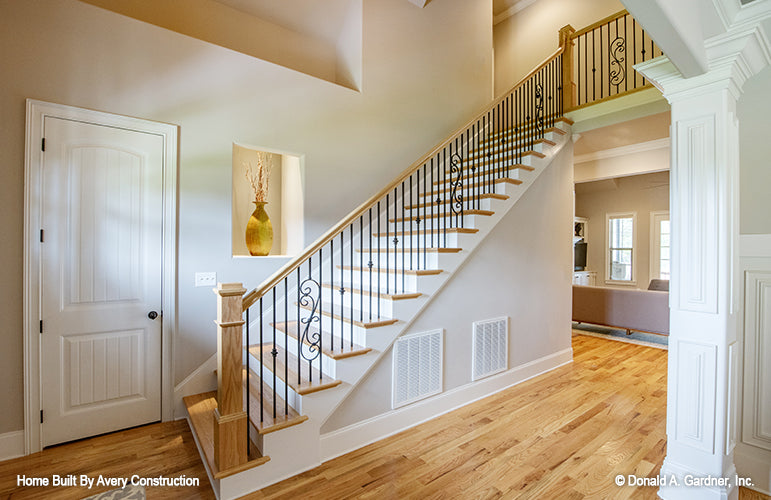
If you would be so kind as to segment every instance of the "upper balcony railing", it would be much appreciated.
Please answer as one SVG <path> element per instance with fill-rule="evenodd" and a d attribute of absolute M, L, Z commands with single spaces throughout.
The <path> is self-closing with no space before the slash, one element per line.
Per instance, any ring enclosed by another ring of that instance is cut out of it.
<path fill-rule="evenodd" d="M 565 74 L 571 79 L 563 83 L 572 91 L 566 93 L 565 111 L 608 100 L 627 93 L 653 86 L 634 70 L 633 65 L 662 55 L 662 51 L 629 13 L 625 9 L 576 32 L 569 24 L 560 31 L 560 45 L 567 45 Z"/>

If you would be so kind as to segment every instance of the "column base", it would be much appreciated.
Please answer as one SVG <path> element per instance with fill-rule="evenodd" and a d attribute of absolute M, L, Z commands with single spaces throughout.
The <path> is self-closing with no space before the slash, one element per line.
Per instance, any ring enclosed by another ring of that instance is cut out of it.
<path fill-rule="evenodd" d="M 701 473 L 692 471 L 665 459 L 660 475 L 664 477 L 666 485 L 662 485 L 657 492 L 659 497 L 665 500 L 737 500 L 739 489 L 736 484 L 737 480 L 736 469 L 732 463 L 729 471 L 723 477 L 705 476 Z"/>

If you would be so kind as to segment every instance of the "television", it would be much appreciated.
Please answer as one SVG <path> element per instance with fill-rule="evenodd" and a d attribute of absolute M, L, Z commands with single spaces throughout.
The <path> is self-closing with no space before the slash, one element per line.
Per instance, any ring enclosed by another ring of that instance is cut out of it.
<path fill-rule="evenodd" d="M 585 270 L 586 266 L 587 256 L 587 242 L 581 241 L 574 244 L 574 271 L 581 271 Z"/>

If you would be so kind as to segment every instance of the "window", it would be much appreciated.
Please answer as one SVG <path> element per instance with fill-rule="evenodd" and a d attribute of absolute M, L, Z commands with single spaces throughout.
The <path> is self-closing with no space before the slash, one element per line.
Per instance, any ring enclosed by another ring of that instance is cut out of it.
<path fill-rule="evenodd" d="M 636 216 L 633 212 L 628 214 L 607 214 L 607 221 L 608 249 L 607 282 L 622 282 L 628 284 L 634 284 L 635 276 L 635 262 Z"/>
<path fill-rule="evenodd" d="M 662 279 L 669 280 L 671 271 L 670 264 L 671 257 L 670 252 L 671 227 L 669 214 L 666 210 L 661 212 L 651 212 L 651 260 L 650 264 L 651 274 L 651 279 Z"/>

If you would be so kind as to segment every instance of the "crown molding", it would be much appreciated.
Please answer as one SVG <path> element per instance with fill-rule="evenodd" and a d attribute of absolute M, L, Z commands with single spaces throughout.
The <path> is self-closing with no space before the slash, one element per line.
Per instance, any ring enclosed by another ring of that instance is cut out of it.
<path fill-rule="evenodd" d="M 494 26 L 502 22 L 535 3 L 538 0 L 520 0 L 504 11 L 494 17 L 493 22 Z"/>
<path fill-rule="evenodd" d="M 670 140 L 668 137 L 660 139 L 608 149 L 582 155 L 578 155 L 574 157 L 574 164 L 582 163 L 629 155 L 653 150 L 666 149 L 670 147 Z"/>
<path fill-rule="evenodd" d="M 725 89 L 729 91 L 736 99 L 740 97 L 744 83 L 771 63 L 771 44 L 765 33 L 757 23 L 741 26 L 728 32 L 706 40 L 705 45 L 709 63 L 709 70 L 705 73 L 691 78 L 685 79 L 665 55 L 633 66 L 636 70 L 652 82 L 670 103 L 677 100 Z"/>

